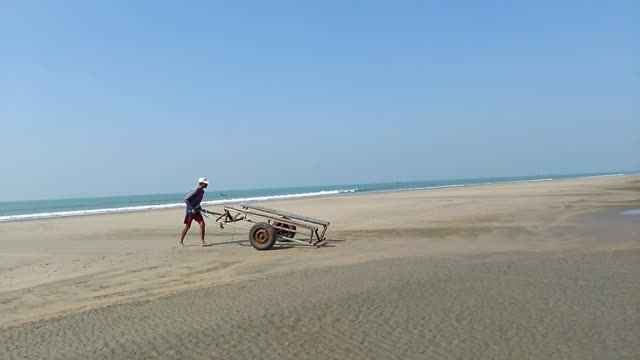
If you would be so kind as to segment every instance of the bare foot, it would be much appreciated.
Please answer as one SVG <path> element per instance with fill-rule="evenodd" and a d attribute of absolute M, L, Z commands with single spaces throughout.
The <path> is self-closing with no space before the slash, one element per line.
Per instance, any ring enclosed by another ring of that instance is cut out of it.
<path fill-rule="evenodd" d="M 203 243 L 201 243 L 201 247 L 207 247 L 211 246 L 211 244 Z"/>
<path fill-rule="evenodd" d="M 180 247 L 185 247 L 185 244 L 182 242 L 179 243 Z"/>

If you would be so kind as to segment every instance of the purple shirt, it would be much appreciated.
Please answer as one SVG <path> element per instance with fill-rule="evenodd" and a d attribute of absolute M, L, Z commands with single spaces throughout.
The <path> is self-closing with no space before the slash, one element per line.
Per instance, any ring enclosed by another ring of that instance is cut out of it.
<path fill-rule="evenodd" d="M 186 196 L 185 201 L 188 210 L 191 210 L 195 208 L 200 206 L 201 201 L 203 200 L 204 194 L 204 190 L 198 187 L 199 188 L 197 188 L 193 190 Z"/>

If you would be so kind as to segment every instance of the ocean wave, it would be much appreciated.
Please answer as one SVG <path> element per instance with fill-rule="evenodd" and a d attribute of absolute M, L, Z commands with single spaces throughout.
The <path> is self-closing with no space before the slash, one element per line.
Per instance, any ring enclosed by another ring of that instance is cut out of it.
<path fill-rule="evenodd" d="M 230 199 L 220 200 L 203 201 L 202 204 L 205 205 L 215 205 L 231 203 L 246 202 L 256 202 L 274 200 L 280 200 L 301 198 L 334 195 L 350 193 L 354 193 L 358 191 L 358 189 L 348 189 L 346 190 L 331 190 L 314 192 L 293 194 L 277 195 L 262 196 L 241 198 L 234 198 Z"/>
<path fill-rule="evenodd" d="M 612 174 L 598 175 L 590 176 L 590 178 L 607 177 L 619 176 L 623 176 L 626 174 L 622 173 L 618 173 L 620 174 Z"/>
<path fill-rule="evenodd" d="M 502 182 L 503 183 L 518 183 L 537 182 L 542 182 L 555 180 L 552 178 L 545 178 L 543 179 L 537 179 L 525 180 L 521 180 Z M 497 183 L 493 183 L 491 184 L 495 184 Z"/>
<path fill-rule="evenodd" d="M 184 207 L 185 203 L 175 203 L 171 204 L 147 205 L 125 207 L 66 211 L 26 214 L 0 216 L 0 222 L 8 221 L 53 218 L 90 215 L 117 213 L 123 213 L 140 211 L 170 209 Z M 360 189 L 346 189 L 344 190 L 334 190 L 303 193 L 263 196 L 240 198 L 233 198 L 222 200 L 203 201 L 201 205 L 218 205 L 231 203 L 250 202 L 257 202 L 273 200 L 281 200 L 334 195 L 354 193 Z"/>
<path fill-rule="evenodd" d="M 472 184 L 453 184 L 451 185 L 442 185 L 423 187 L 406 188 L 398 189 L 394 189 L 389 191 L 409 191 L 420 190 L 441 189 L 445 188 L 462 187 L 467 186 Z"/>

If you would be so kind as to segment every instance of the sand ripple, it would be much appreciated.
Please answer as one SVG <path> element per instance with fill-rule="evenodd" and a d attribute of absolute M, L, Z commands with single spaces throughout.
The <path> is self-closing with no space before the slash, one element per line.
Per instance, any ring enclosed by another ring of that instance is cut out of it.
<path fill-rule="evenodd" d="M 330 359 L 416 359 L 435 358 L 458 359 L 634 359 L 640 354 L 638 303 L 640 296 L 640 250 L 583 254 L 508 254 L 443 258 L 427 257 L 387 260 L 303 272 L 190 291 L 154 300 L 112 306 L 87 312 L 0 330 L 0 353 L 3 359 L 295 359 L 309 358 Z"/>

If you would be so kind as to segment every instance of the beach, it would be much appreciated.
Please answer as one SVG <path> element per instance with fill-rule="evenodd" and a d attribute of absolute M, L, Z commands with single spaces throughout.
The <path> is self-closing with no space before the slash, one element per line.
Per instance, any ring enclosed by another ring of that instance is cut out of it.
<path fill-rule="evenodd" d="M 4 222 L 0 223 L 0 359 L 183 359 L 234 358 L 297 359 L 305 358 L 360 359 L 488 358 L 633 359 L 640 355 L 640 215 L 622 215 L 623 210 L 640 209 L 640 176 L 615 176 L 347 195 L 267 202 L 261 205 L 331 221 L 328 245 L 319 249 L 294 246 L 258 252 L 249 245 L 246 230 L 221 229 L 209 220 L 207 240 L 214 246 L 201 248 L 195 226 L 186 240 L 186 249 L 178 246 L 184 210 L 176 209 Z"/>

